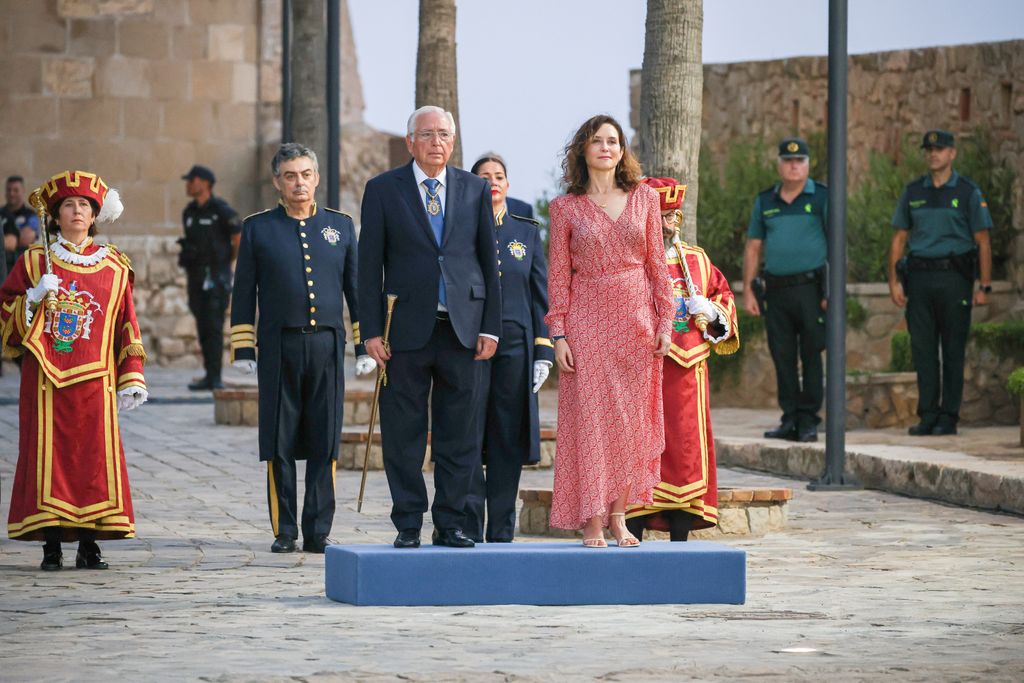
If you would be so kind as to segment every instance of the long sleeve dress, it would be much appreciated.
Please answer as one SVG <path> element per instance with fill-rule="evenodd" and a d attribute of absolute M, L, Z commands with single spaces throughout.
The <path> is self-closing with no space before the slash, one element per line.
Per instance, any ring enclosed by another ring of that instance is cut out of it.
<path fill-rule="evenodd" d="M 629 192 L 623 213 L 614 221 L 587 196 L 563 195 L 550 203 L 549 312 L 545 319 L 552 337 L 565 335 L 574 359 L 575 373 L 560 373 L 554 488 L 549 525 L 566 529 L 579 529 L 593 516 L 601 516 L 606 525 L 611 504 L 629 486 L 629 504 L 650 504 L 653 487 L 660 481 L 660 456 L 664 448 L 664 423 L 662 401 L 662 359 L 653 356 L 657 334 L 671 334 L 674 310 L 661 233 L 660 206 L 657 191 L 643 184 Z"/>
<path fill-rule="evenodd" d="M 132 538 L 135 534 L 133 509 L 118 421 L 117 392 L 130 387 L 146 388 L 143 373 L 145 356 L 132 298 L 133 275 L 128 258 L 112 245 L 97 245 L 90 240 L 76 253 L 54 242 L 51 255 L 54 274 L 61 279 L 54 312 L 47 312 L 45 304 L 28 305 L 26 293 L 45 274 L 43 247 L 36 244 L 25 252 L 0 288 L 0 328 L 5 356 L 22 356 L 19 413 L 19 453 L 10 501 L 8 537 L 20 541 L 44 540 L 46 527 L 58 527 L 63 541 L 77 540 L 79 529 L 93 530 L 97 539 Z"/>

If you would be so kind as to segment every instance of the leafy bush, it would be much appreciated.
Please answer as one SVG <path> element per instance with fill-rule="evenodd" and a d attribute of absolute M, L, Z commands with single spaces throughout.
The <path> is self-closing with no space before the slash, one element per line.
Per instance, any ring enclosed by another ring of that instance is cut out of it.
<path fill-rule="evenodd" d="M 998 356 L 1013 358 L 1024 363 L 1024 321 L 1008 321 L 996 323 L 979 323 L 972 326 L 970 336 L 970 340 L 982 348 L 988 349 Z"/>
<path fill-rule="evenodd" d="M 890 345 L 891 350 L 890 369 L 891 372 L 906 372 L 914 370 L 911 349 L 909 332 L 904 331 L 897 331 L 892 334 Z"/>
<path fill-rule="evenodd" d="M 1007 383 L 1007 388 L 1010 394 L 1019 398 L 1024 397 L 1024 367 L 1020 367 L 1016 369 L 1009 375 Z"/>

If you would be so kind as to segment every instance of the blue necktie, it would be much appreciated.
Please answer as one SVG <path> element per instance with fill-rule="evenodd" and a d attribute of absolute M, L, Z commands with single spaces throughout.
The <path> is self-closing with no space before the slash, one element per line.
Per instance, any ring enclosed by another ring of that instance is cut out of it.
<path fill-rule="evenodd" d="M 429 207 L 432 197 L 437 201 L 440 209 L 435 216 L 428 210 L 427 215 L 437 243 L 440 248 L 442 242 L 444 225 L 444 213 L 438 195 L 440 182 L 434 178 L 429 178 L 422 181 L 428 191 L 426 203 Z M 439 282 L 439 301 L 441 305 L 446 306 L 446 292 L 444 278 L 442 273 Z"/>

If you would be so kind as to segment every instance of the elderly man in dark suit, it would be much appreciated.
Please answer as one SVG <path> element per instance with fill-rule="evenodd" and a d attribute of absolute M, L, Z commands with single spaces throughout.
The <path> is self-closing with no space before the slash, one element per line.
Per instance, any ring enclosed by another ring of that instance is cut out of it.
<path fill-rule="evenodd" d="M 394 544 L 398 548 L 417 548 L 428 497 L 421 470 L 426 448 L 430 396 L 431 450 L 434 463 L 433 544 L 471 548 L 475 543 L 463 532 L 465 506 L 477 456 L 475 411 L 477 362 L 493 356 L 501 327 L 500 295 L 490 191 L 487 181 L 465 171 L 447 166 L 456 134 L 453 116 L 439 107 L 427 106 L 416 110 L 408 120 L 406 143 L 414 161 L 369 180 L 362 201 L 359 249 L 359 292 L 366 351 L 381 367 L 386 364 L 388 380 L 379 397 L 384 464 L 393 501 L 391 518 L 399 532 Z M 386 294 L 397 294 L 388 349 L 383 345 Z"/>

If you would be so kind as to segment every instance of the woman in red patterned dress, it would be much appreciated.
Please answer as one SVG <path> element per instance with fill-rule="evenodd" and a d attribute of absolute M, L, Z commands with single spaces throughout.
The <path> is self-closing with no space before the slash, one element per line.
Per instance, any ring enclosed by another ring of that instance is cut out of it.
<path fill-rule="evenodd" d="M 652 487 L 660 481 L 660 455 L 664 447 L 662 396 L 662 359 L 669 350 L 673 303 L 662 244 L 658 193 L 640 182 L 641 169 L 626 145 L 621 126 L 609 116 L 598 115 L 584 123 L 567 147 L 563 167 L 567 192 L 550 203 L 549 293 L 550 307 L 546 317 L 560 371 L 555 478 L 550 520 L 551 527 L 582 530 L 586 547 L 606 547 L 602 529 L 607 525 L 620 547 L 635 547 L 639 542 L 626 528 L 623 515 L 627 504 L 650 503 Z"/>

